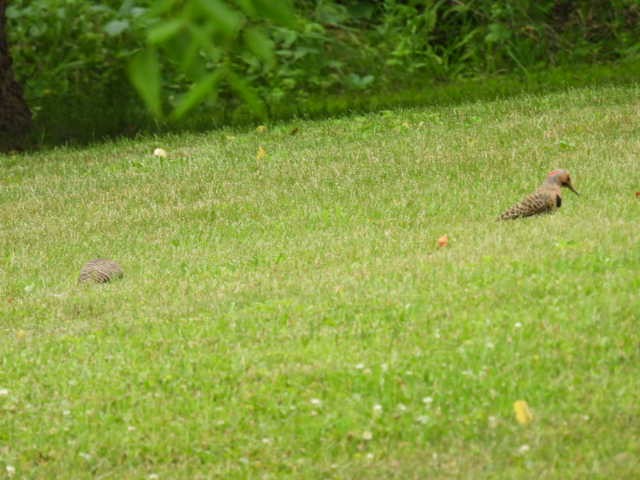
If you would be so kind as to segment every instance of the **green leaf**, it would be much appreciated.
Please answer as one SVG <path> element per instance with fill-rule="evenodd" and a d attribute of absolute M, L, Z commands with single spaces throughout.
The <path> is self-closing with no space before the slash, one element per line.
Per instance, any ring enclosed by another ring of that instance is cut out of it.
<path fill-rule="evenodd" d="M 236 11 L 230 8 L 223 2 L 219 0 L 194 0 L 202 9 L 206 16 L 208 16 L 218 30 L 224 35 L 228 37 L 234 37 L 240 28 L 244 17 Z"/>
<path fill-rule="evenodd" d="M 16 19 L 21 17 L 22 15 L 22 11 L 16 7 L 11 5 L 7 6 L 5 14 L 8 19 Z"/>
<path fill-rule="evenodd" d="M 217 94 L 216 88 L 219 81 L 224 74 L 224 70 L 219 70 L 202 78 L 196 83 L 191 88 L 184 96 L 174 110 L 171 115 L 174 120 L 177 120 L 181 118 L 203 100 L 208 96 Z"/>
<path fill-rule="evenodd" d="M 255 27 L 244 30 L 244 39 L 247 46 L 256 56 L 266 64 L 270 66 L 274 64 L 274 46 L 272 41 L 264 34 L 260 28 Z"/>
<path fill-rule="evenodd" d="M 254 88 L 253 88 L 243 79 L 232 72 L 228 70 L 227 75 L 229 84 L 234 91 L 244 100 L 249 107 L 259 118 L 264 119 L 266 118 L 266 110 L 264 104 L 257 94 Z"/>
<path fill-rule="evenodd" d="M 181 18 L 177 18 L 162 22 L 148 30 L 147 39 L 148 43 L 153 45 L 165 42 L 176 35 L 184 26 L 184 20 Z"/>
<path fill-rule="evenodd" d="M 210 25 L 206 25 L 201 27 L 194 24 L 189 24 L 189 31 L 193 38 L 195 44 L 196 44 L 210 55 L 212 59 L 217 59 L 220 55 L 220 51 L 211 40 L 211 36 L 212 30 Z"/>
<path fill-rule="evenodd" d="M 235 0 L 235 2 L 246 15 L 253 18 L 257 15 L 257 13 L 254 5 L 253 4 L 252 0 Z"/>
<path fill-rule="evenodd" d="M 108 35 L 113 37 L 119 35 L 128 29 L 130 25 L 128 20 L 112 20 L 106 24 L 103 28 Z"/>
<path fill-rule="evenodd" d="M 278 24 L 290 27 L 295 27 L 295 16 L 288 0 L 253 0 L 253 4 L 258 15 L 261 15 L 269 19 Z"/>
<path fill-rule="evenodd" d="M 511 32 L 503 25 L 499 23 L 493 23 L 488 26 L 488 31 L 489 31 L 485 37 L 485 42 L 489 44 L 498 43 L 503 42 L 509 40 L 511 36 Z"/>
<path fill-rule="evenodd" d="M 152 17 L 156 17 L 168 12 L 181 0 L 157 0 L 153 2 L 151 8 L 150 6 L 149 12 Z"/>
<path fill-rule="evenodd" d="M 155 49 L 151 47 L 144 50 L 133 57 L 129 65 L 129 74 L 130 80 L 136 89 L 150 111 L 158 118 L 162 118 L 161 93 L 161 83 L 160 66 L 157 53 Z"/>

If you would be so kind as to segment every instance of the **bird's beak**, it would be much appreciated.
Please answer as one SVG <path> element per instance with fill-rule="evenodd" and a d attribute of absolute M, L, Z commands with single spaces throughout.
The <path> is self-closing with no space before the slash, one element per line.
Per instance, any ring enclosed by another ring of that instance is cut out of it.
<path fill-rule="evenodd" d="M 567 185 L 567 186 L 571 191 L 577 195 L 579 195 L 579 194 L 569 182 Z"/>

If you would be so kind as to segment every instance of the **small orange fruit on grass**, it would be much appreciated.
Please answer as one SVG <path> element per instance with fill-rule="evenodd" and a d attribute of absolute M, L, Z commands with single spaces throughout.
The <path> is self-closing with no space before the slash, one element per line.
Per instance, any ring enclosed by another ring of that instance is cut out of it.
<path fill-rule="evenodd" d="M 437 243 L 440 248 L 447 247 L 449 242 L 448 236 L 445 234 L 438 239 Z"/>

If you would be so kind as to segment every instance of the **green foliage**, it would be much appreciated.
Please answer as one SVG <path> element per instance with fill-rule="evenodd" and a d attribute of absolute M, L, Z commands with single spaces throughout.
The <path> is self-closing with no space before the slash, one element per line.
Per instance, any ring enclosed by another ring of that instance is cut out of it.
<path fill-rule="evenodd" d="M 640 55 L 640 7 L 636 0 L 597 1 L 575 0 L 523 0 L 518 2 L 478 0 L 451 2 L 442 0 L 404 1 L 399 0 L 371 1 L 296 0 L 293 5 L 265 0 L 132 0 L 100 2 L 81 0 L 14 0 L 8 10 L 10 38 L 18 77 L 26 83 L 27 96 L 38 121 L 49 129 L 75 123 L 98 133 L 143 128 L 150 120 L 143 107 L 160 119 L 190 123 L 196 118 L 218 123 L 233 123 L 271 116 L 317 97 L 371 95 L 410 86 L 426 88 L 436 82 L 514 72 L 529 75 L 540 68 L 636 58 Z"/>
<path fill-rule="evenodd" d="M 126 131 L 142 113 L 126 75 L 126 64 L 129 58 L 140 46 L 138 28 L 144 28 L 143 20 L 144 7 L 131 1 L 88 2 L 84 0 L 12 0 L 7 8 L 8 30 L 16 74 L 25 85 L 27 99 L 42 134 L 60 139 L 92 136 L 93 131 L 100 135 Z"/>
<path fill-rule="evenodd" d="M 148 11 L 147 16 L 150 25 L 147 32 L 145 49 L 133 58 L 130 65 L 130 75 L 133 83 L 148 107 L 156 117 L 163 118 L 163 104 L 169 104 L 171 120 L 179 120 L 198 105 L 209 99 L 213 105 L 218 97 L 218 92 L 225 84 L 259 116 L 264 117 L 266 113 L 262 101 L 251 83 L 243 79 L 244 70 L 233 60 L 243 57 L 253 60 L 258 67 L 267 70 L 274 66 L 274 46 L 265 28 L 272 24 L 293 27 L 295 20 L 293 12 L 286 2 L 271 2 L 259 0 L 244 0 L 236 5 L 220 0 L 189 0 L 182 2 L 167 0 L 154 4 Z"/>
<path fill-rule="evenodd" d="M 36 108 L 40 100 L 64 92 L 71 92 L 76 95 L 93 85 L 92 94 L 101 93 L 104 87 L 122 81 L 123 61 L 137 49 L 139 44 L 133 28 L 145 10 L 131 2 L 88 2 L 81 0 L 13 0 L 7 9 L 9 24 L 10 42 L 16 70 L 20 78 L 26 81 L 29 93 L 29 98 Z"/>

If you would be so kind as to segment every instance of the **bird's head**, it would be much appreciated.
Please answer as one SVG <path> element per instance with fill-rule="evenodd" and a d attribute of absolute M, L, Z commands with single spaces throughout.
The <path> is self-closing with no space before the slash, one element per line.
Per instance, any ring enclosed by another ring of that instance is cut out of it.
<path fill-rule="evenodd" d="M 559 170 L 554 170 L 549 173 L 547 178 L 547 182 L 569 188 L 573 192 L 578 195 L 578 193 L 572 185 L 570 175 L 568 171 L 563 169 L 557 169 Z"/>

